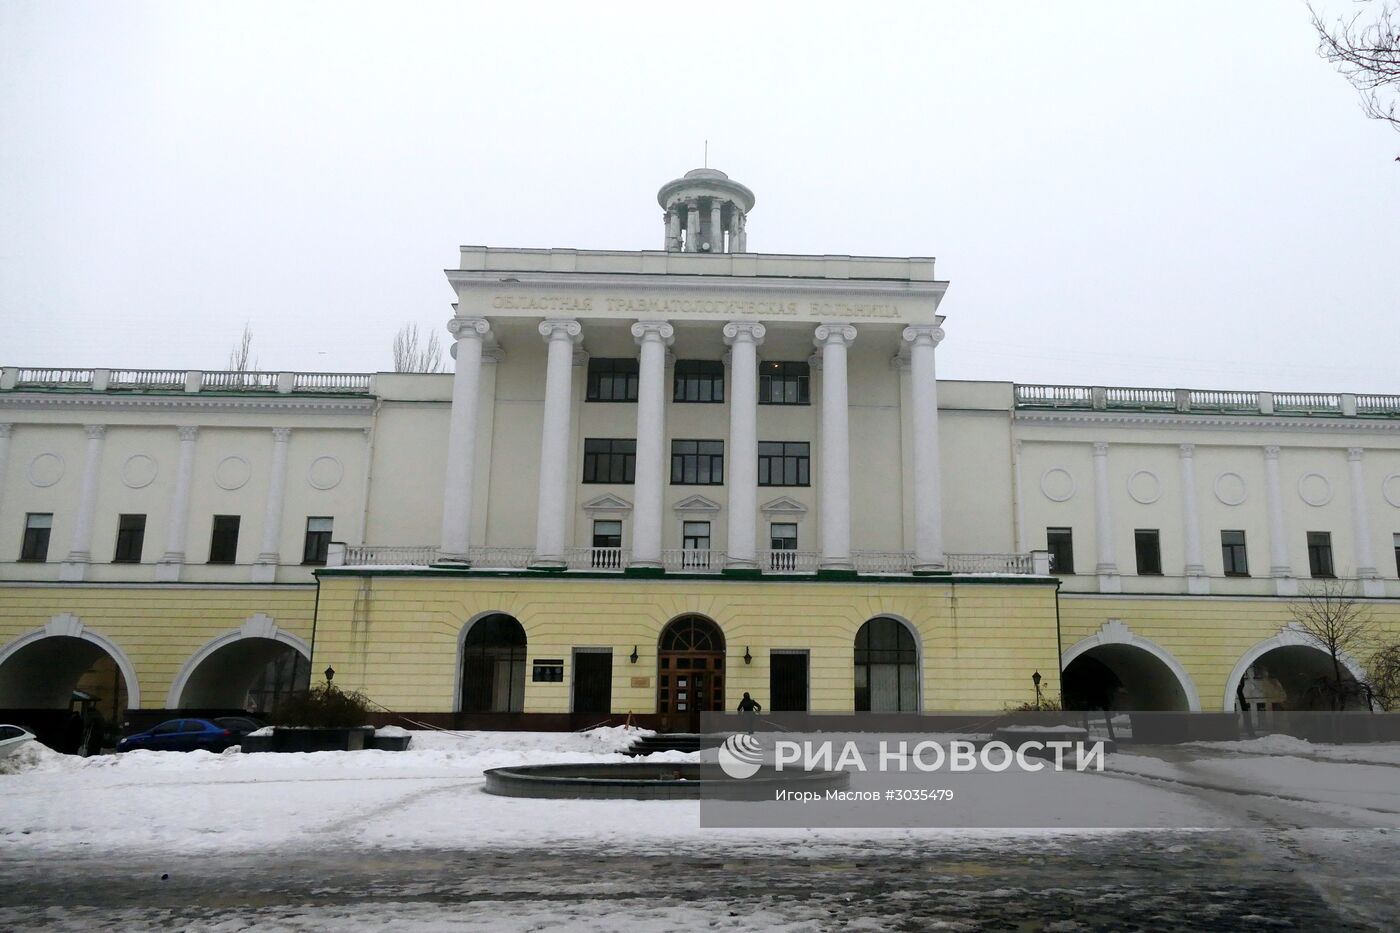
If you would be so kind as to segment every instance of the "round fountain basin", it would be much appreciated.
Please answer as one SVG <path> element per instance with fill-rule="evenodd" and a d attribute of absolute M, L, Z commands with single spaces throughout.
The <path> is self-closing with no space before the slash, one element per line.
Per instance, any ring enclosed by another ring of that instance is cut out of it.
<path fill-rule="evenodd" d="M 850 779 L 844 772 L 824 771 L 779 771 L 766 767 L 746 779 L 731 779 L 714 763 L 625 762 L 536 765 L 490 769 L 485 772 L 487 793 L 505 796 L 562 799 L 714 799 L 773 800 L 777 790 L 806 791 L 822 794 L 828 789 L 845 789 Z"/>

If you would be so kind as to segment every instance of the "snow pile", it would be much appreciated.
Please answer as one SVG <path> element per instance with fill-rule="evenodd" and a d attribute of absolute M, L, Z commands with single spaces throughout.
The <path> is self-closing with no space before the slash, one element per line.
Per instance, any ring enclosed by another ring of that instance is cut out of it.
<path fill-rule="evenodd" d="M 23 772 L 55 767 L 59 764 L 59 760 L 72 757 L 53 751 L 36 740 L 31 740 L 14 749 L 7 755 L 0 757 L 0 775 L 18 774 Z"/>

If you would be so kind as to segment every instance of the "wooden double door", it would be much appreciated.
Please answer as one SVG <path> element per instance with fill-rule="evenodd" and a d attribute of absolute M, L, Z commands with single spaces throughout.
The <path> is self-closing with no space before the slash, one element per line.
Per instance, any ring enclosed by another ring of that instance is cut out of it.
<path fill-rule="evenodd" d="M 700 715 L 704 712 L 723 712 L 725 708 L 725 654 L 723 637 L 715 623 L 700 616 L 684 616 L 672 622 L 663 633 L 658 652 L 658 713 L 663 714 L 666 727 L 673 730 L 695 732 L 700 730 Z"/>

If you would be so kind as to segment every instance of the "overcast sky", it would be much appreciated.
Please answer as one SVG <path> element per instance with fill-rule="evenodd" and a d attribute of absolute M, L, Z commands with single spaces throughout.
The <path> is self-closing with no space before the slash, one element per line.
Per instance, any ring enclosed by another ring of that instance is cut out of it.
<path fill-rule="evenodd" d="M 753 251 L 935 256 L 948 289 L 941 377 L 1083 384 L 1400 392 L 1400 136 L 1361 114 L 1352 88 L 1321 59 L 1302 2 L 1001 3 L 839 4 L 537 4 L 80 3 L 0 1 L 0 364 L 219 369 L 248 321 L 261 369 L 387 370 L 393 333 L 407 321 L 441 329 L 453 297 L 441 270 L 457 264 L 457 245 L 655 249 L 662 243 L 656 188 L 700 163 L 706 138 L 712 165 L 756 191 L 748 242 Z"/>

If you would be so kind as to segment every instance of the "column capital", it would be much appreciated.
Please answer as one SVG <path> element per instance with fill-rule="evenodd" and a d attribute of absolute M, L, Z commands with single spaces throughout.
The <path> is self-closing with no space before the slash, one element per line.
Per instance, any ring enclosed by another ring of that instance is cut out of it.
<path fill-rule="evenodd" d="M 834 345 L 847 346 L 856 338 L 857 332 L 855 327 L 849 324 L 841 323 L 826 323 L 818 326 L 814 333 L 814 343 L 818 346 Z"/>
<path fill-rule="evenodd" d="M 577 367 L 586 366 L 590 360 L 591 356 L 587 350 L 576 347 L 572 353 L 571 362 L 572 366 Z"/>
<path fill-rule="evenodd" d="M 823 359 L 820 351 L 815 351 L 808 357 L 807 362 L 810 370 L 814 372 L 820 372 L 823 367 Z"/>
<path fill-rule="evenodd" d="M 482 353 L 482 358 L 483 362 L 498 363 L 505 359 L 506 354 L 504 348 L 498 345 L 484 347 Z"/>
<path fill-rule="evenodd" d="M 181 441 L 192 441 L 196 440 L 199 432 L 199 426 L 178 426 L 179 437 Z"/>
<path fill-rule="evenodd" d="M 1280 447 L 1276 445 L 1268 445 L 1263 448 L 1263 451 L 1265 459 L 1275 461 L 1279 459 Z"/>
<path fill-rule="evenodd" d="M 1363 448 L 1356 447 L 1352 447 L 1347 449 L 1348 461 L 1358 462 L 1362 460 L 1363 452 Z"/>
<path fill-rule="evenodd" d="M 14 424 L 6 422 L 8 423 L 0 423 L 0 438 L 9 438 L 12 434 Z"/>
<path fill-rule="evenodd" d="M 1182 459 L 1189 459 L 1193 457 L 1195 452 L 1195 444 L 1187 443 L 1179 445 L 1179 454 Z"/>
<path fill-rule="evenodd" d="M 670 323 L 663 321 L 649 321 L 638 321 L 631 326 L 631 333 L 639 345 L 649 341 L 660 341 L 669 347 L 674 341 L 674 328 Z"/>
<path fill-rule="evenodd" d="M 752 322 L 731 322 L 724 325 L 723 334 L 726 345 L 732 345 L 738 342 L 750 342 L 756 345 L 761 345 L 766 335 L 766 328 L 762 323 Z"/>
<path fill-rule="evenodd" d="M 85 425 L 84 428 L 87 438 L 91 440 L 104 438 L 108 426 L 99 424 L 92 425 Z"/>
<path fill-rule="evenodd" d="M 272 429 L 274 443 L 285 443 L 289 441 L 290 436 L 292 429 L 288 427 L 277 427 Z"/>
<path fill-rule="evenodd" d="M 1109 449 L 1109 444 L 1102 442 L 1095 442 L 1093 445 L 1093 455 L 1096 457 L 1106 457 Z"/>
<path fill-rule="evenodd" d="M 916 346 L 922 346 L 926 345 L 936 347 L 941 343 L 945 336 L 945 332 L 941 326 L 935 325 L 911 325 L 904 328 L 902 335 L 902 339 Z"/>
<path fill-rule="evenodd" d="M 569 319 L 546 319 L 539 324 L 539 332 L 546 341 L 567 339 L 577 344 L 582 342 L 582 330 L 581 325 L 577 320 Z"/>
<path fill-rule="evenodd" d="M 483 318 L 455 317 L 447 322 L 447 330 L 458 340 L 473 338 L 482 340 L 490 331 L 490 322 Z"/>

